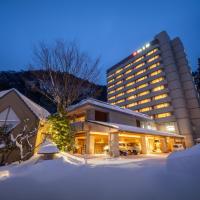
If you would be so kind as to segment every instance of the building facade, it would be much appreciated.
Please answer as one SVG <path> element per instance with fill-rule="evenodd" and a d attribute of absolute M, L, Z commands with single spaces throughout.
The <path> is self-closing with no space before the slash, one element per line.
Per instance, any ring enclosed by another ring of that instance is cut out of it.
<path fill-rule="evenodd" d="M 155 121 L 158 130 L 176 133 L 185 136 L 186 146 L 188 147 L 192 145 L 196 139 L 200 137 L 200 111 L 199 100 L 185 53 L 183 45 L 179 38 L 171 39 L 166 32 L 162 32 L 155 36 L 153 40 L 140 49 L 134 52 L 126 58 L 109 69 L 107 71 L 107 84 L 108 102 L 124 108 L 128 108 L 134 111 L 141 112 L 150 115 Z"/>
<path fill-rule="evenodd" d="M 86 99 L 77 104 L 68 108 L 68 116 L 71 121 L 71 125 L 75 128 L 75 140 L 76 152 L 74 153 L 81 154 L 108 154 L 115 157 L 120 155 L 120 152 L 127 149 L 133 147 L 138 147 L 138 152 L 143 154 L 152 153 L 162 153 L 169 152 L 173 151 L 173 145 L 177 143 L 185 145 L 185 137 L 178 134 L 161 131 L 156 130 L 155 124 L 153 120 L 147 115 L 114 105 L 96 100 L 92 99 Z"/>

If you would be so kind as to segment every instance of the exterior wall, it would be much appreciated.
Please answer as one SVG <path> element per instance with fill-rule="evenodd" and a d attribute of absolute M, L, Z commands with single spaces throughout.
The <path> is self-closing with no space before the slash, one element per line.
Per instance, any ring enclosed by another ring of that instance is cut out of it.
<path fill-rule="evenodd" d="M 16 126 L 12 131 L 13 136 L 16 137 L 23 129 L 25 124 L 24 121 L 25 119 L 29 119 L 29 120 L 27 124 L 28 127 L 27 132 L 32 131 L 36 128 L 38 128 L 39 120 L 25 104 L 17 94 L 13 91 L 11 92 L 10 92 L 2 98 L 0 98 L 0 112 L 4 110 L 10 106 L 19 118 L 21 122 L 21 123 Z M 13 151 L 9 157 L 9 162 L 12 162 L 20 159 L 20 153 L 18 149 L 15 151 Z M 36 140 L 36 136 L 29 140 L 33 146 L 35 146 Z M 28 159 L 28 158 L 33 155 L 30 154 L 26 159 Z"/>

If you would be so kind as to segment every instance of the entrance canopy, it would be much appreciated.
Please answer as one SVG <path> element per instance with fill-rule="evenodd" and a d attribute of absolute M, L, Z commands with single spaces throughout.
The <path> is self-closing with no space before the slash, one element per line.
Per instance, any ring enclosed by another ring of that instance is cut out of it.
<path fill-rule="evenodd" d="M 106 127 L 111 128 L 112 130 L 111 132 L 119 131 L 123 131 L 133 133 L 144 134 L 149 135 L 162 136 L 171 137 L 175 137 L 184 138 L 184 136 L 178 134 L 165 132 L 150 129 L 146 129 L 138 127 L 128 125 L 113 123 L 108 122 L 104 122 L 98 121 L 88 120 L 89 123 L 100 125 Z"/>

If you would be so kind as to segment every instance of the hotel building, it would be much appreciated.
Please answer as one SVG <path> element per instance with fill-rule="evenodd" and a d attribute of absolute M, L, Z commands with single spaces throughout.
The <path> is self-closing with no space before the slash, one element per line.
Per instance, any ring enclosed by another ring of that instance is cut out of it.
<path fill-rule="evenodd" d="M 157 130 L 179 134 L 185 136 L 186 147 L 191 146 L 194 142 L 194 140 L 200 137 L 200 113 L 199 100 L 185 53 L 183 45 L 179 38 L 170 39 L 170 38 L 166 32 L 162 32 L 155 36 L 153 40 L 140 49 L 134 52 L 129 56 L 107 70 L 107 83 L 108 103 L 139 112 L 147 114 L 153 119 L 155 120 Z"/>

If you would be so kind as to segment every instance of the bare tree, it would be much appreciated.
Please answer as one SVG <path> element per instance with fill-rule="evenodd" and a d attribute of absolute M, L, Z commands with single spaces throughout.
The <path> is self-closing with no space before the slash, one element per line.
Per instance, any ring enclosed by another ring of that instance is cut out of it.
<path fill-rule="evenodd" d="M 30 66 L 32 66 L 34 70 L 36 69 L 41 71 L 37 77 L 39 81 L 41 93 L 42 91 L 49 99 L 57 105 L 57 111 L 61 116 L 66 107 L 67 107 L 74 102 L 84 93 L 91 93 L 92 91 L 91 84 L 87 83 L 98 81 L 97 80 L 99 73 L 98 67 L 99 59 L 92 61 L 87 54 L 81 52 L 76 43 L 66 43 L 63 41 L 56 41 L 54 45 L 51 46 L 44 43 L 40 43 L 35 49 L 34 54 L 34 64 Z"/>

